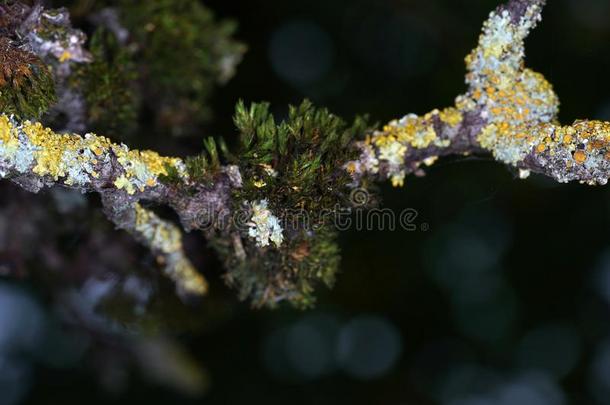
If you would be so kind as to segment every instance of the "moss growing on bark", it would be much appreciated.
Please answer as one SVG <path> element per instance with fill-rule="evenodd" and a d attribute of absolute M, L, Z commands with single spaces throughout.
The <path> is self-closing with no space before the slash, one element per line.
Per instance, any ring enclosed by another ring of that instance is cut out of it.
<path fill-rule="evenodd" d="M 19 48 L 8 37 L 0 37 L 0 111 L 6 114 L 11 114 L 24 119 L 37 119 L 56 101 L 55 88 L 52 76 L 47 67 L 39 58 L 32 54 Z"/>
<path fill-rule="evenodd" d="M 211 116 L 207 101 L 216 84 L 223 84 L 232 77 L 245 49 L 244 45 L 236 41 L 232 37 L 236 30 L 236 24 L 232 21 L 217 21 L 212 12 L 196 0 L 169 0 L 147 1 L 118 0 L 111 2 L 119 7 L 122 22 L 130 33 L 138 50 L 137 56 L 142 65 L 143 79 L 148 83 L 144 91 L 149 97 L 151 107 L 156 111 L 158 123 L 163 127 L 169 129 L 176 135 L 192 134 L 194 128 Z"/>
<path fill-rule="evenodd" d="M 368 132 L 366 120 L 358 117 L 351 126 L 325 109 L 315 108 L 308 100 L 297 106 L 291 106 L 286 120 L 277 124 L 266 103 L 252 104 L 248 109 L 241 101 L 237 106 L 234 120 L 239 132 L 239 148 L 232 161 L 238 165 L 243 179 L 243 186 L 233 190 L 234 232 L 228 237 L 218 238 L 213 243 L 227 266 L 226 281 L 239 289 L 242 298 L 249 298 L 255 306 L 274 306 L 283 300 L 299 307 L 309 307 L 315 300 L 313 293 L 317 284 L 333 285 L 339 262 L 339 251 L 332 217 L 351 205 L 348 173 L 341 168 L 356 155 L 349 145 L 354 138 Z"/>
<path fill-rule="evenodd" d="M 132 54 L 125 47 L 120 45 L 113 33 L 103 28 L 99 28 L 92 36 L 90 42 L 90 51 L 93 57 L 92 63 L 80 65 L 73 78 L 73 85 L 83 91 L 87 105 L 89 127 L 98 132 L 121 138 L 125 138 L 135 128 L 138 108 L 138 98 L 134 84 L 138 78 L 138 74 Z"/>

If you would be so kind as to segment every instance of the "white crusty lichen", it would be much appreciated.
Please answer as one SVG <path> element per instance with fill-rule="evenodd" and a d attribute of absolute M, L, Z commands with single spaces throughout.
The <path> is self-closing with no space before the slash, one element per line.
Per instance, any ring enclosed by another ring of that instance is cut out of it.
<path fill-rule="evenodd" d="M 27 38 L 29 46 L 33 52 L 48 61 L 50 55 L 61 64 L 69 62 L 74 62 L 85 63 L 90 62 L 92 58 L 85 46 L 87 38 L 85 34 L 80 30 L 71 28 L 70 23 L 70 17 L 67 10 L 63 9 L 49 10 L 43 10 L 41 6 L 36 6 L 33 10 L 28 22 L 25 23 L 21 30 L 26 31 L 22 34 Z"/>
<path fill-rule="evenodd" d="M 74 134 L 58 134 L 36 122 L 20 121 L 11 116 L 0 114 L 0 177 L 23 175 L 38 180 L 41 187 L 44 183 L 53 182 L 87 191 L 92 187 L 93 180 L 100 177 L 99 171 L 108 172 L 110 168 L 121 173 L 116 179 L 110 178 L 117 190 L 124 190 L 128 195 L 159 185 L 159 177 L 167 174 L 167 168 L 172 167 L 183 180 L 188 179 L 183 161 L 177 158 L 162 157 L 155 152 L 131 150 L 124 145 L 113 144 L 106 138 L 92 134 L 82 136 Z M 145 245 L 158 254 L 157 259 L 164 267 L 166 274 L 175 281 L 181 291 L 194 294 L 204 294 L 207 288 L 206 282 L 193 267 L 184 253 L 182 245 L 182 235 L 178 227 L 161 219 L 152 212 L 135 203 L 133 207 L 135 218 L 135 226 L 126 228 L 138 237 Z"/>
<path fill-rule="evenodd" d="M 355 178 L 365 173 L 378 174 L 383 167 L 383 175 L 391 180 L 394 186 L 402 186 L 406 172 L 405 167 L 407 152 L 427 148 L 447 148 L 450 144 L 450 140 L 443 137 L 435 129 L 434 122 L 437 121 L 449 128 L 456 128 L 463 120 L 462 114 L 455 108 L 451 107 L 443 110 L 436 109 L 422 116 L 417 116 L 411 113 L 398 120 L 394 120 L 384 126 L 383 131 L 377 131 L 359 144 L 360 150 L 360 156 L 358 160 L 349 162 L 343 167 Z M 425 161 L 413 162 L 416 167 Z"/>
<path fill-rule="evenodd" d="M 477 47 L 466 57 L 467 72 L 466 76 L 467 92 L 457 97 L 454 106 L 441 110 L 436 109 L 422 116 L 409 114 L 400 119 L 392 121 L 360 144 L 360 158 L 343 166 L 357 182 L 364 173 L 379 174 L 391 180 L 394 186 L 401 186 L 407 173 L 417 171 L 422 164 L 428 165 L 427 158 L 437 156 L 455 140 L 462 141 L 462 148 L 466 139 L 457 135 L 465 116 L 469 115 L 471 125 L 482 125 L 475 137 L 478 145 L 490 151 L 498 161 L 517 166 L 540 141 L 531 129 L 532 125 L 551 123 L 555 121 L 558 113 L 559 101 L 551 85 L 543 76 L 524 67 L 524 39 L 541 18 L 541 2 L 533 1 L 517 16 L 507 7 L 491 13 L 484 25 Z"/>
<path fill-rule="evenodd" d="M 69 186 L 85 187 L 99 177 L 99 168 L 111 166 L 113 158 L 120 164 L 120 175 L 113 181 L 116 189 L 124 189 L 129 195 L 158 185 L 159 177 L 168 174 L 168 167 L 173 168 L 183 180 L 188 178 L 184 162 L 180 158 L 164 157 L 153 151 L 131 150 L 123 144 L 115 144 L 105 137 L 89 134 L 82 136 L 74 134 L 58 134 L 36 122 L 25 121 L 21 122 L 14 117 L 0 114 L 0 175 L 5 176 L 10 172 L 39 176 Z"/>
<path fill-rule="evenodd" d="M 281 226 L 280 221 L 268 208 L 268 201 L 265 199 L 256 202 L 249 203 L 252 214 L 249 222 L 248 223 L 248 235 L 256 241 L 257 246 L 262 247 L 268 246 L 272 241 L 277 248 L 283 243 L 283 230 Z"/>
<path fill-rule="evenodd" d="M 466 59 L 468 71 L 466 80 L 470 87 L 469 92 L 461 101 L 467 100 L 471 109 L 478 108 L 482 118 L 487 124 L 480 133 L 477 139 L 481 146 L 491 151 L 496 159 L 511 165 L 518 165 L 540 140 L 531 136 L 530 126 L 554 121 L 558 113 L 559 101 L 551 85 L 542 75 L 524 67 L 524 39 L 540 19 L 541 7 L 538 3 L 532 3 L 518 22 L 514 22 L 508 10 L 493 12 L 485 23 L 478 45 Z"/>

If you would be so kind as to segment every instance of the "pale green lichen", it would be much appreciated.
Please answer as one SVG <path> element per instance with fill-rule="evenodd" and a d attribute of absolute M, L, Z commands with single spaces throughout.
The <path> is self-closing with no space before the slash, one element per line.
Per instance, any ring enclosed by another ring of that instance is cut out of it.
<path fill-rule="evenodd" d="M 115 186 L 131 194 L 157 185 L 160 177 L 168 174 L 168 168 L 174 169 L 180 178 L 187 178 L 186 170 L 181 159 L 161 156 L 157 152 L 133 150 L 122 144 L 115 144 L 105 137 L 89 134 L 82 136 L 74 134 L 58 134 L 36 122 L 20 122 L 5 115 L 0 115 L 0 162 L 4 162 L 2 171 L 12 170 L 23 174 L 31 172 L 41 177 L 48 177 L 69 186 L 85 186 L 99 176 L 95 167 L 108 163 L 113 155 L 122 167 L 122 173 L 115 181 Z"/>
<path fill-rule="evenodd" d="M 99 178 L 100 174 L 95 170 L 102 170 L 106 167 L 114 167 L 118 161 L 120 174 L 114 181 L 115 187 L 130 194 L 157 186 L 159 176 L 167 175 L 169 169 L 186 180 L 184 164 L 177 158 L 163 157 L 152 151 L 129 150 L 125 145 L 114 144 L 106 138 L 91 134 L 83 136 L 72 134 L 58 134 L 36 122 L 19 122 L 11 117 L 0 115 L 0 175 L 4 177 L 11 173 L 37 177 L 41 183 L 45 179 L 69 186 L 81 187 L 83 191 L 87 190 L 93 179 Z M 134 217 L 134 226 L 126 228 L 154 252 L 158 254 L 157 259 L 167 275 L 176 283 L 180 291 L 190 294 L 204 294 L 208 288 L 205 280 L 193 267 L 183 252 L 182 243 L 182 234 L 178 227 L 160 218 L 151 211 L 144 209 L 139 203 L 133 203 Z M 272 234 L 272 240 L 278 241 L 277 236 Z"/>
<path fill-rule="evenodd" d="M 272 241 L 276 247 L 280 247 L 283 241 L 283 230 L 280 224 L 280 220 L 268 209 L 268 202 L 267 199 L 251 203 L 252 215 L 248 224 L 248 235 L 256 241 L 257 246 L 262 247 L 267 247 Z"/>
<path fill-rule="evenodd" d="M 202 275 L 198 273 L 184 254 L 182 242 L 182 232 L 174 225 L 161 219 L 151 211 L 143 208 L 140 204 L 136 203 L 134 208 L 136 216 L 135 227 L 135 231 L 148 247 L 149 246 L 152 250 L 160 253 L 157 257 L 157 261 L 164 267 L 164 271 L 169 278 L 173 280 L 181 291 L 190 294 L 201 295 L 206 293 L 208 288 L 207 283 Z"/>
<path fill-rule="evenodd" d="M 519 21 L 513 21 L 513 17 L 507 9 L 492 12 L 484 25 L 478 46 L 466 57 L 468 93 L 456 97 L 455 106 L 440 111 L 436 110 L 422 116 L 410 115 L 391 122 L 360 145 L 360 158 L 345 165 L 345 169 L 356 179 L 367 173 L 378 174 L 383 166 L 383 175 L 391 179 L 394 186 L 401 186 L 407 171 L 415 171 L 422 164 L 433 163 L 427 158 L 436 156 L 426 156 L 420 161 L 405 161 L 409 152 L 427 148 L 434 152 L 450 146 L 457 127 L 461 124 L 466 114 L 479 114 L 478 120 L 485 124 L 476 139 L 480 146 L 491 151 L 496 159 L 512 165 L 522 161 L 539 141 L 534 132 L 524 126 L 553 122 L 557 116 L 559 103 L 552 87 L 541 74 L 525 69 L 523 65 L 524 51 L 524 39 L 540 18 L 541 5 L 533 2 L 524 12 Z M 439 128 L 443 128 L 444 134 L 437 133 Z"/>
<path fill-rule="evenodd" d="M 550 162 L 554 162 L 553 169 L 550 174 L 559 182 L 574 180 L 574 172 L 581 172 L 586 178 L 585 182 L 589 184 L 606 184 L 608 180 L 607 173 L 610 166 L 610 123 L 598 121 L 576 121 L 573 125 L 563 126 L 552 124 L 544 124 L 528 127 L 529 144 L 533 145 L 532 152 L 535 157 Z"/>
<path fill-rule="evenodd" d="M 483 29 L 479 44 L 466 59 L 469 74 L 465 77 L 471 89 L 466 97 L 470 99 L 466 104 L 480 108 L 482 117 L 488 124 L 481 132 L 477 139 L 481 146 L 491 151 L 496 159 L 514 165 L 523 160 L 538 140 L 526 126 L 533 124 L 549 123 L 555 120 L 559 106 L 559 101 L 550 83 L 540 74 L 523 67 L 524 49 L 524 39 L 540 18 L 541 6 L 532 3 L 518 23 L 512 23 L 509 11 L 492 12 Z"/>
<path fill-rule="evenodd" d="M 359 160 L 349 162 L 344 166 L 348 172 L 354 176 L 363 172 L 378 173 L 382 162 L 385 166 L 386 176 L 391 179 L 392 183 L 395 187 L 403 185 L 406 172 L 404 168 L 406 153 L 411 150 L 420 149 L 431 147 L 444 148 L 450 145 L 450 140 L 442 137 L 435 131 L 434 122 L 435 118 L 448 127 L 457 127 L 461 123 L 463 118 L 462 114 L 458 109 L 451 107 L 440 111 L 436 109 L 421 117 L 413 114 L 408 115 L 399 120 L 394 120 L 384 127 L 382 131 L 377 131 L 360 145 L 361 153 Z"/>

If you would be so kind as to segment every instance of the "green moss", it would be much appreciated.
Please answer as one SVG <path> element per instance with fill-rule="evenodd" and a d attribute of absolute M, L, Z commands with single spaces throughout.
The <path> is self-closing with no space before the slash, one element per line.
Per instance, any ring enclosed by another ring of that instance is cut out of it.
<path fill-rule="evenodd" d="M 248 203 L 266 199 L 273 214 L 280 217 L 284 239 L 280 247 L 270 246 L 260 248 L 247 234 L 247 229 L 240 228 L 242 247 L 236 247 L 234 239 L 219 237 L 212 242 L 227 266 L 226 280 L 229 284 L 237 287 L 242 298 L 249 298 L 255 306 L 273 306 L 282 301 L 287 301 L 298 307 L 308 307 L 315 301 L 314 290 L 318 284 L 332 285 L 339 265 L 340 256 L 332 221 L 332 214 L 350 205 L 348 184 L 351 180 L 342 165 L 355 157 L 356 151 L 349 147 L 353 139 L 366 133 L 368 129 L 365 118 L 357 118 L 351 126 L 327 110 L 315 108 L 308 100 L 299 105 L 290 107 L 288 117 L 284 122 L 276 123 L 266 103 L 254 104 L 247 108 L 241 101 L 237 106 L 234 120 L 239 132 L 239 149 L 232 161 L 239 166 L 244 184 L 233 192 L 234 211 L 247 207 Z M 235 253 L 242 248 L 246 256 Z"/>
<path fill-rule="evenodd" d="M 138 73 L 131 53 L 124 47 L 120 45 L 114 35 L 105 29 L 100 28 L 93 34 L 90 44 L 90 51 L 93 57 L 93 63 L 78 65 L 76 73 L 72 78 L 72 84 L 83 91 L 86 99 L 88 112 L 88 122 L 94 131 L 125 139 L 135 126 L 138 106 L 138 98 L 135 92 L 134 83 L 138 78 Z"/>
<path fill-rule="evenodd" d="M 0 111 L 7 114 L 13 114 L 22 119 L 38 119 L 43 113 L 47 111 L 56 100 L 55 85 L 52 75 L 47 66 L 34 55 L 18 48 L 7 38 L 0 38 L 0 64 L 2 68 L 0 74 Z"/>
<path fill-rule="evenodd" d="M 197 0 L 165 0 L 147 1 L 115 0 L 121 11 L 121 19 L 129 31 L 139 50 L 138 54 L 147 85 L 145 92 L 150 95 L 149 100 L 154 100 L 152 107 L 157 111 L 158 121 L 176 133 L 188 132 L 189 126 L 198 125 L 211 115 L 206 103 L 216 83 L 225 83 L 233 75 L 235 66 L 246 48 L 242 44 L 232 39 L 237 25 L 231 21 L 216 21 L 212 12 L 206 8 Z"/>
<path fill-rule="evenodd" d="M 238 289 L 240 299 L 248 299 L 254 307 L 275 307 L 285 301 L 298 308 L 309 308 L 315 303 L 315 288 L 321 283 L 329 287 L 333 285 L 340 261 L 340 253 L 336 240 L 336 232 L 329 226 L 325 226 L 314 233 L 305 231 L 293 234 L 281 249 L 261 249 L 248 242 L 245 246 L 246 258 L 236 256 L 232 245 L 225 239 L 212 239 L 212 245 L 225 261 L 227 271 L 224 277 L 228 284 Z"/>
<path fill-rule="evenodd" d="M 234 121 L 240 133 L 240 148 L 236 162 L 240 167 L 244 181 L 244 188 L 236 196 L 238 200 L 254 200 L 268 198 L 272 206 L 281 207 L 299 207 L 313 213 L 323 208 L 345 205 L 349 190 L 345 187 L 350 181 L 346 171 L 341 169 L 346 162 L 355 158 L 357 152 L 349 146 L 352 140 L 357 136 L 361 136 L 368 131 L 366 118 L 358 117 L 350 127 L 342 120 L 325 109 L 317 109 L 307 100 L 298 106 L 290 106 L 287 120 L 277 125 L 269 110 L 269 105 L 265 103 L 252 105 L 248 110 L 242 102 L 238 104 Z M 260 188 L 260 181 L 266 182 L 267 186 Z"/>
<path fill-rule="evenodd" d="M 217 143 L 214 138 L 210 137 L 203 140 L 204 150 L 199 155 L 188 157 L 185 161 L 186 169 L 191 179 L 196 182 L 205 184 L 214 176 L 217 174 L 221 166 L 220 158 L 218 150 Z"/>
<path fill-rule="evenodd" d="M 320 284 L 332 286 L 341 260 L 333 220 L 333 215 L 351 206 L 349 184 L 351 179 L 343 167 L 345 163 L 356 158 L 358 152 L 351 146 L 355 137 L 364 135 L 370 131 L 365 118 L 357 118 L 351 126 L 327 110 L 316 108 L 307 100 L 300 105 L 290 107 L 287 120 L 277 124 L 266 103 L 254 104 L 247 108 L 242 101 L 237 104 L 234 120 L 239 134 L 239 145 L 234 153 L 229 152 L 223 140 L 206 139 L 201 154 L 185 159 L 187 173 L 198 186 L 215 183 L 223 162 L 238 165 L 244 186 L 232 189 L 232 211 L 242 223 L 234 223 L 226 229 L 208 230 L 208 236 L 212 247 L 216 250 L 226 267 L 225 280 L 237 289 L 241 298 L 250 300 L 254 306 L 275 306 L 283 300 L 301 308 L 313 305 L 315 288 Z M 274 244 L 261 248 L 248 234 L 247 218 L 241 215 L 252 203 L 267 200 L 270 211 L 279 218 L 282 228 L 283 241 L 279 247 Z M 170 173 L 161 180 L 165 182 L 180 181 L 177 173 Z"/>
<path fill-rule="evenodd" d="M 211 137 L 209 137 L 203 140 L 203 149 L 201 153 L 197 155 L 187 157 L 184 161 L 186 168 L 186 172 L 193 183 L 199 186 L 209 184 L 220 173 L 221 165 L 221 158 L 219 148 L 227 157 L 226 146 L 222 138 L 218 141 Z M 160 180 L 165 184 L 171 185 L 172 184 L 176 185 L 182 183 L 183 181 L 175 167 L 170 165 L 166 165 L 167 175 L 160 176 Z"/>
<path fill-rule="evenodd" d="M 169 164 L 165 164 L 164 167 L 167 174 L 163 175 L 163 174 L 159 176 L 159 181 L 167 185 L 176 185 L 182 182 L 182 179 L 178 170 L 174 165 Z"/>
<path fill-rule="evenodd" d="M 186 170 L 190 177 L 196 181 L 203 179 L 206 175 L 208 170 L 209 164 L 208 160 L 204 154 L 193 156 L 194 157 L 189 157 L 185 160 Z"/>
<path fill-rule="evenodd" d="M 207 137 L 209 138 L 204 139 L 204 146 L 206 151 L 209 158 L 211 168 L 216 169 L 220 168 L 220 161 L 218 149 L 216 141 L 211 137 Z"/>

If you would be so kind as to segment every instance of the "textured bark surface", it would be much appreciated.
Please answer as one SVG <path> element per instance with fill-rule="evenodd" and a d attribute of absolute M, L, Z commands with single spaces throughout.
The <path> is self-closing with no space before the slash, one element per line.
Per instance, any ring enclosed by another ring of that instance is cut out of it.
<path fill-rule="evenodd" d="M 589 184 L 605 184 L 610 176 L 610 124 L 596 121 L 578 121 L 569 126 L 561 126 L 557 121 L 559 101 L 551 86 L 542 75 L 526 68 L 524 64 L 524 40 L 540 19 L 544 0 L 512 0 L 491 13 L 483 28 L 478 45 L 467 58 L 466 92 L 456 98 L 454 106 L 420 116 L 408 115 L 349 145 L 346 149 L 358 151 L 359 157 L 335 168 L 337 172 L 347 171 L 353 181 L 333 187 L 359 187 L 373 180 L 390 179 L 395 186 L 402 185 L 406 176 L 412 173 L 419 174 L 441 156 L 489 153 L 499 162 L 518 170 L 523 179 L 533 172 L 546 175 L 560 182 L 577 181 Z M 184 161 L 179 158 L 161 156 L 154 152 L 133 150 L 94 134 L 72 135 L 57 133 L 35 122 L 26 121 L 4 111 L 0 118 L 0 176 L 12 181 L 28 191 L 36 192 L 45 187 L 59 186 L 100 194 L 106 215 L 119 228 L 125 230 L 154 253 L 159 264 L 174 282 L 181 294 L 203 294 L 207 288 L 205 280 L 189 262 L 182 246 L 182 234 L 178 227 L 146 208 L 148 205 L 169 206 L 175 211 L 185 231 L 203 230 L 211 239 L 221 235 L 238 263 L 245 260 L 244 246 L 255 246 L 261 254 L 249 252 L 248 259 L 265 267 L 265 254 L 290 243 L 291 239 L 264 197 L 258 201 L 238 200 L 244 168 L 239 165 L 218 166 L 202 181 L 189 174 Z M 26 16 L 24 9 L 15 9 L 23 15 L 23 24 L 13 30 L 30 27 L 28 50 L 55 67 L 66 78 L 70 73 L 70 63 L 86 62 L 89 56 L 81 47 L 83 40 L 80 32 L 70 29 L 63 30 L 72 45 L 70 49 L 63 47 L 65 38 L 40 38 L 35 28 L 46 18 L 54 24 L 69 27 L 68 15 L 48 16 L 37 6 Z M 244 230 L 236 228 L 230 221 L 236 207 L 248 207 L 250 226 Z M 269 291 L 262 294 L 272 301 L 280 300 L 291 288 L 285 277 L 277 277 L 278 288 L 283 291 L 279 298 Z M 275 167 L 264 167 L 269 175 Z M 307 250 L 308 246 L 299 245 L 296 249 Z M 173 181 L 163 181 L 170 173 Z"/>

